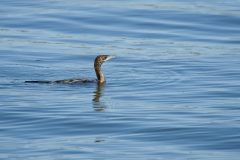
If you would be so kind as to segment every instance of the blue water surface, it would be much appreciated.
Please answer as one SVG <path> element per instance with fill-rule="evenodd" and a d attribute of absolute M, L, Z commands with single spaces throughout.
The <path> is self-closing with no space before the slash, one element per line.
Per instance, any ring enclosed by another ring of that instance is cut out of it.
<path fill-rule="evenodd" d="M 0 5 L 0 124 L 0 159 L 19 160 L 77 160 L 81 159 L 92 160 L 102 159 L 124 160 L 128 159 L 145 160 L 184 160 L 188 159 L 195 160 L 201 159 L 218 160 L 238 160 L 240 155 L 240 13 L 240 1 L 208 0 L 201 1 L 185 0 L 181 1 L 175 0 L 164 1 L 160 0 L 119 1 L 107 0 L 80 0 L 44 0 L 38 1 L 18 0 L 1 0 Z M 25 80 L 53 80 L 78 77 L 94 79 L 93 60 L 99 54 L 115 55 L 116 58 L 104 64 L 103 69 L 108 81 L 105 85 L 89 84 L 68 85 L 60 84 L 26 84 Z"/>

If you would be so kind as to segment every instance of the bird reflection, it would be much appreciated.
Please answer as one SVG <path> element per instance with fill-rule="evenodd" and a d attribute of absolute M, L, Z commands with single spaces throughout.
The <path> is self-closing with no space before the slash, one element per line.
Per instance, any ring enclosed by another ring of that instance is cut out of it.
<path fill-rule="evenodd" d="M 105 102 L 100 101 L 100 99 L 103 93 L 105 85 L 105 83 L 97 83 L 96 87 L 96 91 L 94 92 L 93 103 L 93 107 L 95 111 L 101 112 L 105 111 L 106 107 L 107 108 L 105 104 L 103 103 Z"/>

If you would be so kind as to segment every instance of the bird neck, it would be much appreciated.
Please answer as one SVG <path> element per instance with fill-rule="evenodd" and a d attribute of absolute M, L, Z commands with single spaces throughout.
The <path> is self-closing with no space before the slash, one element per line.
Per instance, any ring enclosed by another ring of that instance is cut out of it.
<path fill-rule="evenodd" d="M 101 68 L 101 64 L 96 64 L 95 62 L 94 69 L 95 67 L 95 72 L 99 83 L 104 83 L 105 81 L 105 77 L 103 73 Z"/>

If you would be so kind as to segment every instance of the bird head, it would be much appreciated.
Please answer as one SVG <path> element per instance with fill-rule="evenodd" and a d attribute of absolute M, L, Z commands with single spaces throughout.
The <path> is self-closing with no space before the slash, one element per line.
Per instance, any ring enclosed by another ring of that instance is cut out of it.
<path fill-rule="evenodd" d="M 114 56 L 106 55 L 100 55 L 96 57 L 95 60 L 95 67 L 97 65 L 102 66 L 100 65 L 107 61 L 113 58 L 114 58 Z"/>

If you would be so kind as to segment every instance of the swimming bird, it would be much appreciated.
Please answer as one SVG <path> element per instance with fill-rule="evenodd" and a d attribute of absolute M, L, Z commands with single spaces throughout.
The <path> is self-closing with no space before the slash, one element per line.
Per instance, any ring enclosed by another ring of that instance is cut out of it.
<path fill-rule="evenodd" d="M 52 81 L 48 80 L 39 80 L 29 81 L 25 81 L 25 83 L 55 83 L 70 84 L 87 83 L 93 83 L 93 82 L 102 84 L 103 83 L 107 80 L 106 79 L 102 71 L 101 66 L 103 63 L 113 58 L 114 58 L 114 56 L 106 55 L 98 55 L 95 59 L 94 63 L 94 67 L 97 79 L 92 80 L 86 79 L 71 79 L 55 80 Z"/>

